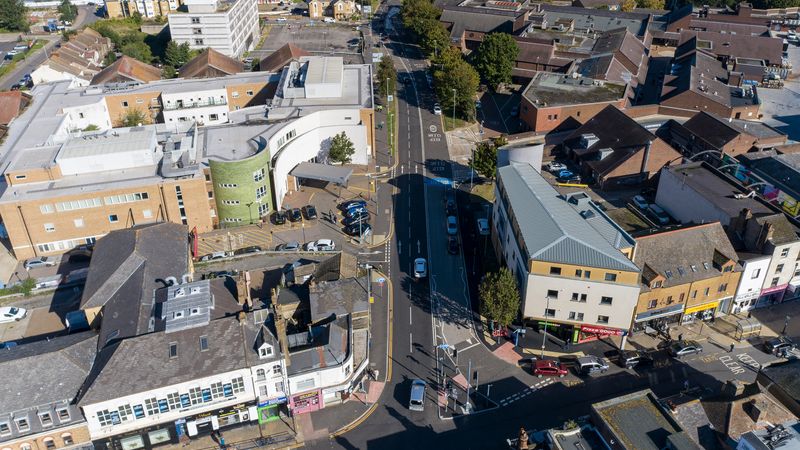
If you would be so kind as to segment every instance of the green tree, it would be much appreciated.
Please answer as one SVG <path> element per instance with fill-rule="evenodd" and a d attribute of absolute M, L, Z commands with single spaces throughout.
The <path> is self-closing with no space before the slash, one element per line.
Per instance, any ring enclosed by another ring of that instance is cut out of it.
<path fill-rule="evenodd" d="M 507 144 L 507 140 L 503 136 L 488 141 L 484 141 L 477 144 L 475 149 L 473 158 L 470 158 L 469 165 L 482 176 L 490 179 L 494 179 L 497 166 L 497 149 Z"/>
<path fill-rule="evenodd" d="M 103 65 L 108 66 L 115 62 L 117 58 L 116 53 L 112 50 L 107 53 L 104 59 Z"/>
<path fill-rule="evenodd" d="M 143 111 L 137 108 L 132 108 L 121 117 L 122 127 L 133 127 L 137 126 L 141 124 L 147 123 L 146 115 Z"/>
<path fill-rule="evenodd" d="M 457 115 L 466 120 L 473 120 L 475 116 L 475 97 L 479 84 L 479 77 L 475 69 L 464 60 L 459 50 L 453 47 L 449 47 L 438 58 L 433 77 L 435 82 L 435 90 L 445 114 L 453 110 L 454 102 Z"/>
<path fill-rule="evenodd" d="M 475 53 L 474 60 L 474 66 L 483 79 L 495 90 L 503 83 L 510 83 L 515 61 L 519 53 L 519 48 L 515 40 L 511 35 L 504 33 L 491 33 L 485 37 Z"/>
<path fill-rule="evenodd" d="M 412 31 L 418 39 L 423 36 L 425 32 L 431 30 L 433 22 L 438 22 L 440 14 L 439 10 L 433 6 L 432 2 L 428 0 L 403 0 L 402 19 L 404 26 Z"/>
<path fill-rule="evenodd" d="M 174 66 L 169 65 L 165 65 L 162 69 L 162 78 L 167 79 L 177 78 L 178 73 Z"/>
<path fill-rule="evenodd" d="M 62 31 L 62 41 L 67 42 L 68 42 L 70 38 L 78 34 L 78 31 L 73 29 L 66 29 Z"/>
<path fill-rule="evenodd" d="M 665 7 L 665 0 L 637 0 L 637 7 L 641 8 L 659 10 L 663 10 Z"/>
<path fill-rule="evenodd" d="M 30 28 L 27 16 L 27 9 L 24 4 L 23 0 L 0 0 L 0 28 L 9 31 L 18 31 L 27 32 Z"/>
<path fill-rule="evenodd" d="M 397 73 L 390 55 L 384 55 L 381 59 L 378 66 L 376 74 L 378 78 L 379 86 L 379 94 L 384 96 L 395 91 L 397 79 Z"/>
<path fill-rule="evenodd" d="M 328 156 L 331 161 L 341 163 L 350 163 L 352 156 L 355 152 L 355 148 L 351 140 L 346 136 L 345 132 L 341 132 L 332 138 Z"/>
<path fill-rule="evenodd" d="M 445 51 L 450 45 L 450 33 L 438 20 L 434 22 L 432 27 L 420 38 L 420 46 L 425 54 L 429 59 L 433 59 L 437 57 L 439 53 Z"/>
<path fill-rule="evenodd" d="M 57 8 L 60 15 L 60 19 L 63 21 L 73 22 L 77 16 L 78 11 L 76 6 L 71 3 L 70 0 L 62 0 L 61 4 Z"/>
<path fill-rule="evenodd" d="M 149 64 L 153 58 L 152 52 L 149 46 L 148 46 L 143 42 L 133 42 L 126 44 L 122 47 L 121 52 L 125 55 L 129 56 L 138 60 Z"/>
<path fill-rule="evenodd" d="M 86 132 L 99 130 L 100 129 L 98 125 L 92 124 L 90 124 L 86 126 L 82 131 Z"/>
<path fill-rule="evenodd" d="M 480 308 L 481 314 L 488 319 L 498 322 L 502 326 L 510 324 L 518 314 L 520 303 L 520 297 L 517 285 L 513 275 L 508 269 L 504 267 L 497 272 L 487 274 L 482 281 L 479 287 L 479 294 L 481 303 Z"/>
<path fill-rule="evenodd" d="M 637 4 L 637 0 L 623 0 L 621 7 L 621 10 L 625 12 L 629 12 L 634 10 Z"/>
<path fill-rule="evenodd" d="M 182 66 L 191 59 L 194 55 L 188 43 L 178 44 L 174 41 L 170 40 L 167 44 L 164 55 L 163 62 L 167 65 L 171 66 L 174 68 L 178 68 Z"/>

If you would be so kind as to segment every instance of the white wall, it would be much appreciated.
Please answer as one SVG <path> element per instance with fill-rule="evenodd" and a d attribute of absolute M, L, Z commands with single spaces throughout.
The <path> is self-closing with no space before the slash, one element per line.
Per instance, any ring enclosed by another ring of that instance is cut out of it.
<path fill-rule="evenodd" d="M 794 278 L 800 278 L 800 277 L 794 277 L 794 273 L 798 264 L 798 255 L 800 255 L 800 241 L 796 241 L 788 244 L 776 247 L 774 252 L 762 287 L 765 289 L 771 286 L 773 278 L 777 277 L 779 280 L 777 285 L 781 285 L 789 283 Z M 788 249 L 788 254 L 784 257 L 781 256 L 783 249 Z M 783 265 L 782 271 L 778 272 L 778 265 Z"/>
<path fill-rule="evenodd" d="M 71 88 L 88 86 L 90 84 L 90 80 L 83 79 L 69 73 L 55 70 L 45 63 L 32 72 L 31 75 L 34 85 L 50 82 L 64 80 L 71 80 L 72 82 L 70 85 Z"/>
<path fill-rule="evenodd" d="M 206 13 L 190 13 L 172 14 L 168 16 L 171 38 L 179 44 L 188 43 L 192 49 L 203 49 L 209 46 L 222 53 L 232 57 L 239 57 L 248 49 L 247 40 L 251 37 L 250 48 L 256 44 L 259 32 L 258 21 L 258 9 L 256 0 L 240 0 L 226 12 Z M 200 24 L 192 24 L 192 17 L 200 18 Z M 195 34 L 193 29 L 200 29 L 202 34 Z M 195 43 L 197 39 L 202 39 L 202 44 Z"/>
<path fill-rule="evenodd" d="M 96 125 L 101 130 L 107 130 L 112 128 L 111 119 L 109 115 L 107 106 L 104 99 L 99 99 L 98 102 L 92 104 L 73 107 L 67 107 L 63 108 L 65 119 L 62 123 L 61 127 L 53 134 L 58 138 L 62 138 L 67 136 L 67 132 L 74 130 L 81 130 L 91 125 Z"/>
<path fill-rule="evenodd" d="M 735 295 L 734 304 L 738 303 L 747 302 L 758 298 L 767 275 L 771 259 L 768 255 L 762 258 L 740 261 L 743 267 L 743 271 Z M 751 308 L 747 307 L 741 309 L 745 311 Z M 733 312 L 736 312 L 734 307 Z"/>
<path fill-rule="evenodd" d="M 342 365 L 318 370 L 312 372 L 293 375 L 289 377 L 290 392 L 293 395 L 312 390 L 341 385 L 346 383 L 353 372 L 353 354 L 351 351 L 349 355 Z M 315 383 L 314 387 L 301 389 L 297 388 L 297 383 L 309 379 L 314 379 Z"/>
<path fill-rule="evenodd" d="M 213 89 L 215 90 L 198 91 L 169 94 L 162 94 L 162 99 L 165 107 L 162 112 L 165 124 L 180 122 L 182 117 L 187 122 L 197 121 L 201 124 L 209 125 L 227 123 L 229 107 L 227 103 L 227 93 L 225 89 Z M 176 106 L 180 100 L 184 103 L 184 107 L 180 109 L 167 109 Z M 216 114 L 217 119 L 212 121 L 211 114 Z M 213 101 L 218 104 L 203 106 Z M 198 106 L 191 107 L 195 102 Z"/>
<path fill-rule="evenodd" d="M 251 375 L 255 385 L 254 390 L 260 401 L 276 398 L 284 396 L 288 396 L 288 385 L 286 375 L 285 361 L 282 359 L 251 367 Z M 266 379 L 259 381 L 257 375 L 258 369 L 263 369 L 266 374 Z M 260 396 L 261 391 L 260 386 L 266 386 L 267 390 L 267 397 Z M 284 389 L 280 391 L 276 389 L 276 383 L 283 382 Z M 279 366 L 281 370 L 279 374 L 275 374 L 274 369 L 275 366 Z"/>
<path fill-rule="evenodd" d="M 730 223 L 730 216 L 691 188 L 682 183 L 680 178 L 684 175 L 676 174 L 668 170 L 661 170 L 655 203 L 660 206 L 671 216 L 682 223 L 694 222 L 699 223 L 718 221 L 725 227 Z"/>

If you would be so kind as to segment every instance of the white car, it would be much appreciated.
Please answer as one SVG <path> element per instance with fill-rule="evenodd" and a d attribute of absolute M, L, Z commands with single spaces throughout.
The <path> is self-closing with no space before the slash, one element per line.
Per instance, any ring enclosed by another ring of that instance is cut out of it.
<path fill-rule="evenodd" d="M 561 171 L 562 170 L 566 170 L 567 166 L 564 164 L 556 162 L 552 162 L 548 164 L 546 168 L 549 172 L 553 173 L 557 173 Z"/>
<path fill-rule="evenodd" d="M 277 22 L 287 22 L 287 19 L 282 17 L 276 19 Z"/>
<path fill-rule="evenodd" d="M 442 113 L 442 110 L 440 105 L 437 103 L 436 103 L 433 108 L 433 110 L 434 114 L 439 115 L 443 114 Z"/>
<path fill-rule="evenodd" d="M 427 276 L 427 261 L 423 258 L 417 258 L 414 262 L 414 269 L 413 273 L 415 278 L 423 278 Z"/>
<path fill-rule="evenodd" d="M 306 251 L 310 251 L 314 252 L 321 251 L 331 251 L 335 250 L 335 243 L 330 239 L 321 239 L 319 240 L 310 242 L 306 244 Z"/>
<path fill-rule="evenodd" d="M 328 23 L 334 23 L 337 21 L 333 18 L 327 17 L 323 19 L 323 22 Z"/>
<path fill-rule="evenodd" d="M 204 256 L 199 259 L 202 261 L 208 261 L 222 259 L 227 257 L 230 256 L 228 252 L 222 251 L 218 251 L 220 252 L 214 252 L 210 254 Z"/>
<path fill-rule="evenodd" d="M 484 218 L 478 218 L 477 221 L 477 226 L 479 234 L 485 236 L 489 234 L 489 226 L 488 219 Z"/>
<path fill-rule="evenodd" d="M 643 211 L 647 211 L 650 205 L 643 196 L 639 195 L 635 195 L 632 199 L 633 204 L 638 208 Z"/>
<path fill-rule="evenodd" d="M 21 320 L 27 316 L 27 310 L 23 308 L 13 307 L 0 307 L 0 323 L 4 323 L 13 322 Z"/>

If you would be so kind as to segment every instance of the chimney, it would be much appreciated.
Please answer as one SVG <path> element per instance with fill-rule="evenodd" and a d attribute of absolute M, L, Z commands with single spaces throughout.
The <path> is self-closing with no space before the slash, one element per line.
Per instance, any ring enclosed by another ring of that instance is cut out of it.
<path fill-rule="evenodd" d="M 763 251 L 763 249 L 766 243 L 772 240 L 774 232 L 774 225 L 768 222 L 762 226 L 758 239 L 756 243 L 756 247 L 759 251 Z"/>
<path fill-rule="evenodd" d="M 280 343 L 281 351 L 284 357 L 286 367 L 290 367 L 290 356 L 287 335 L 287 328 L 285 319 L 277 312 L 277 294 L 275 288 L 272 291 L 272 309 L 276 332 L 279 343 Z"/>
<path fill-rule="evenodd" d="M 745 235 L 748 221 L 752 218 L 752 211 L 748 208 L 743 208 L 739 213 L 737 217 L 732 220 L 731 226 L 733 233 L 737 235 L 742 239 Z"/>
<path fill-rule="evenodd" d="M 249 270 L 244 272 L 239 274 L 240 275 L 236 278 L 237 298 L 237 303 L 240 305 L 247 305 L 248 309 L 251 309 L 253 305 L 252 299 L 250 293 L 250 279 Z"/>
<path fill-rule="evenodd" d="M 643 152 L 641 168 L 640 169 L 640 174 L 645 174 L 647 171 L 647 167 L 649 160 L 649 156 L 651 148 L 652 142 L 653 141 L 648 141 L 646 144 Z"/>

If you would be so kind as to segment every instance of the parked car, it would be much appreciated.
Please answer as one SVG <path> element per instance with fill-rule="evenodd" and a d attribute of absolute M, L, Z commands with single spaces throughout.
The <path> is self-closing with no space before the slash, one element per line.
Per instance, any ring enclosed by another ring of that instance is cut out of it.
<path fill-rule="evenodd" d="M 254 246 L 250 246 L 243 248 L 238 249 L 234 251 L 233 255 L 243 255 L 257 253 L 262 251 L 262 247 L 255 245 Z"/>
<path fill-rule="evenodd" d="M 28 259 L 24 264 L 24 268 L 28 270 L 35 268 L 44 267 L 48 267 L 55 266 L 55 261 L 45 256 L 41 256 L 43 257 L 39 257 Z"/>
<path fill-rule="evenodd" d="M 419 379 L 414 379 L 411 386 L 409 404 L 409 409 L 413 411 L 424 411 L 424 407 L 426 388 L 426 384 L 423 380 Z"/>
<path fill-rule="evenodd" d="M 210 254 L 205 255 L 200 258 L 200 261 L 208 261 L 222 259 L 231 255 L 227 252 L 223 251 L 217 251 L 219 252 L 214 252 Z"/>
<path fill-rule="evenodd" d="M 287 19 L 282 17 L 280 17 L 275 20 L 278 22 L 287 22 Z"/>
<path fill-rule="evenodd" d="M 21 320 L 27 316 L 27 310 L 23 308 L 13 307 L 0 307 L 0 323 L 4 323 L 13 322 Z"/>
<path fill-rule="evenodd" d="M 669 347 L 669 351 L 670 355 L 676 358 L 680 358 L 687 355 L 696 354 L 702 353 L 703 348 L 700 344 L 695 341 L 689 340 L 684 341 L 676 341 Z"/>
<path fill-rule="evenodd" d="M 483 236 L 489 235 L 490 233 L 489 224 L 488 219 L 484 218 L 478 218 L 477 221 L 477 229 L 479 234 Z"/>
<path fill-rule="evenodd" d="M 652 357 L 648 354 L 644 352 L 640 351 L 632 350 L 624 351 L 620 353 L 618 362 L 621 367 L 629 369 L 638 366 L 642 366 L 653 363 Z"/>
<path fill-rule="evenodd" d="M 289 220 L 293 222 L 297 222 L 301 220 L 302 220 L 302 216 L 301 212 L 299 208 L 293 208 L 288 211 Z"/>
<path fill-rule="evenodd" d="M 651 204 L 646 211 L 649 216 L 659 225 L 665 225 L 669 224 L 671 220 L 669 216 L 662 208 L 655 204 Z"/>
<path fill-rule="evenodd" d="M 551 360 L 537 360 L 532 362 L 532 374 L 540 378 L 544 376 L 553 376 L 564 377 L 568 372 L 559 362 Z"/>
<path fill-rule="evenodd" d="M 457 212 L 457 205 L 455 192 L 452 190 L 448 190 L 446 194 L 445 201 L 445 205 L 446 211 L 448 215 L 455 215 Z"/>
<path fill-rule="evenodd" d="M 337 21 L 333 18 L 329 17 L 325 17 L 323 20 L 323 22 L 328 23 L 334 23 Z"/>
<path fill-rule="evenodd" d="M 566 178 L 571 177 L 575 175 L 573 172 L 568 169 L 564 168 L 566 169 L 559 170 L 556 174 L 558 178 Z"/>
<path fill-rule="evenodd" d="M 581 179 L 580 176 L 573 174 L 574 175 L 566 176 L 562 177 L 562 176 L 557 177 L 557 181 L 560 183 L 571 184 L 576 184 L 581 183 Z"/>
<path fill-rule="evenodd" d="M 359 206 L 366 207 L 367 203 L 365 200 L 361 199 L 353 199 L 340 203 L 339 205 L 339 209 L 343 211 L 347 210 L 355 206 Z"/>
<path fill-rule="evenodd" d="M 609 367 L 604 359 L 593 355 L 587 355 L 582 357 L 577 358 L 577 365 L 576 367 L 579 373 L 583 375 L 592 375 L 598 373 L 603 373 L 607 371 Z"/>
<path fill-rule="evenodd" d="M 360 214 L 364 214 L 369 212 L 368 211 L 365 206 L 357 206 L 347 209 L 345 212 L 345 217 L 354 217 Z"/>
<path fill-rule="evenodd" d="M 304 215 L 307 220 L 312 220 L 318 218 L 316 209 L 314 205 L 307 205 L 302 208 L 302 211 Z"/>
<path fill-rule="evenodd" d="M 12 341 L 8 341 L 6 342 L 0 343 L 0 350 L 10 349 L 16 347 L 18 344 L 16 342 Z"/>
<path fill-rule="evenodd" d="M 791 351 L 796 348 L 796 344 L 792 340 L 785 336 L 779 336 L 772 339 L 767 340 L 763 345 L 766 352 L 774 355 L 779 355 L 787 351 Z"/>
<path fill-rule="evenodd" d="M 644 197 L 640 195 L 635 195 L 632 199 L 633 204 L 638 208 L 643 211 L 647 211 L 648 210 L 650 206 L 649 202 L 646 201 Z"/>
<path fill-rule="evenodd" d="M 448 253 L 452 255 L 458 255 L 460 251 L 460 248 L 457 237 L 450 236 L 448 240 Z"/>
<path fill-rule="evenodd" d="M 415 278 L 425 278 L 427 275 L 427 264 L 426 259 L 422 258 L 417 258 L 414 262 L 414 269 L 413 273 Z"/>
<path fill-rule="evenodd" d="M 369 222 L 370 218 L 370 214 L 366 211 L 361 211 L 350 216 L 346 216 L 341 222 L 346 226 L 347 226 L 361 222 Z"/>
<path fill-rule="evenodd" d="M 372 231 L 372 226 L 368 223 L 361 222 L 360 224 L 356 223 L 349 226 L 345 227 L 344 232 L 349 235 L 354 237 L 363 236 L 369 235 Z"/>
<path fill-rule="evenodd" d="M 292 252 L 299 251 L 301 247 L 298 241 L 290 241 L 286 243 L 278 245 L 276 248 L 277 251 Z"/>
<path fill-rule="evenodd" d="M 442 114 L 442 110 L 440 104 L 436 103 L 433 107 L 433 111 L 435 115 L 440 115 Z"/>
<path fill-rule="evenodd" d="M 229 277 L 233 278 L 234 277 L 238 276 L 238 271 L 230 270 L 225 270 L 221 271 L 217 271 L 211 272 L 205 275 L 203 279 L 209 279 Z"/>
<path fill-rule="evenodd" d="M 335 243 L 330 239 L 321 239 L 319 240 L 310 242 L 306 244 L 306 251 L 331 251 L 335 250 Z"/>
<path fill-rule="evenodd" d="M 282 225 L 286 223 L 286 214 L 282 211 L 275 211 L 272 215 L 272 220 L 273 224 L 278 225 Z"/>
<path fill-rule="evenodd" d="M 547 170 L 548 171 L 554 174 L 560 174 L 558 173 L 564 170 L 567 170 L 567 166 L 565 164 L 557 162 L 553 162 L 549 163 L 546 168 Z"/>
<path fill-rule="evenodd" d="M 457 218 L 454 216 L 448 216 L 447 219 L 447 234 L 453 236 L 457 234 L 458 233 Z"/>

